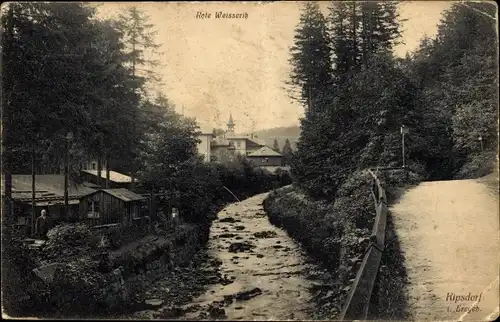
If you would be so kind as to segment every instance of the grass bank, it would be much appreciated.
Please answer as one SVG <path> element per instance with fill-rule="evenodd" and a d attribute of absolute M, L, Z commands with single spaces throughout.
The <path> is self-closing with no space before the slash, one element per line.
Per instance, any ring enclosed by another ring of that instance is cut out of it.
<path fill-rule="evenodd" d="M 314 200 L 292 185 L 276 190 L 270 194 L 264 202 L 264 207 L 271 223 L 286 230 L 288 234 L 302 245 L 309 255 L 315 258 L 329 273 L 323 281 L 324 285 L 314 292 L 313 296 L 318 306 L 317 319 L 336 319 L 341 310 L 358 270 L 366 248 L 369 243 L 369 236 L 373 226 L 375 214 L 374 204 L 371 192 L 371 177 L 365 172 L 359 171 L 352 174 L 340 188 L 334 202 L 323 200 Z M 386 248 L 383 255 L 381 268 L 375 291 L 376 296 L 372 297 L 373 303 L 370 315 L 379 319 L 403 319 L 406 315 L 406 300 L 403 292 L 406 279 L 406 270 L 391 215 L 389 214 L 386 235 Z M 422 179 L 417 175 L 412 173 L 406 181 L 404 174 L 396 171 L 388 175 L 379 175 L 384 186 L 398 186 L 405 182 L 416 183 Z M 391 201 L 395 201 L 392 194 Z"/>

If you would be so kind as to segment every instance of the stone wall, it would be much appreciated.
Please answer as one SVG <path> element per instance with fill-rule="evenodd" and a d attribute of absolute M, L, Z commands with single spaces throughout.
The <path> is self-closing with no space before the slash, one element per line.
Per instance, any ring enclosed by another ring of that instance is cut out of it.
<path fill-rule="evenodd" d="M 105 305 L 110 308 L 117 306 L 130 301 L 132 294 L 152 284 L 156 280 L 162 277 L 163 274 L 171 270 L 175 264 L 171 262 L 169 254 L 165 254 L 158 259 L 146 263 L 145 268 L 140 270 L 136 273 L 124 278 L 124 268 L 121 266 L 113 270 L 109 276 L 106 283 L 102 287 L 102 293 Z"/>
<path fill-rule="evenodd" d="M 105 277 L 106 282 L 102 287 L 102 296 L 105 306 L 112 309 L 113 307 L 126 304 L 132 300 L 132 295 L 141 290 L 149 286 L 170 271 L 176 266 L 183 266 L 190 262 L 193 256 L 205 242 L 206 237 L 202 231 L 204 227 L 197 225 L 183 225 L 176 230 L 171 241 L 161 238 L 141 244 L 125 253 L 119 255 L 120 259 L 116 258 L 113 270 Z M 131 260 L 124 262 L 123 257 L 127 257 Z M 139 255 L 137 250 L 140 246 L 142 248 Z M 128 264 L 116 267 L 119 263 Z"/>

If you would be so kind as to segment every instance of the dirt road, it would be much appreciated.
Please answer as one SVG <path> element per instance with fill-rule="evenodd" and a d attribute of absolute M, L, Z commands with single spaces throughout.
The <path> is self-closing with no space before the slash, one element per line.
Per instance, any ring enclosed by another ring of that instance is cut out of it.
<path fill-rule="evenodd" d="M 498 194 L 480 180 L 456 180 L 452 181 L 425 182 L 407 191 L 395 205 L 390 209 L 395 219 L 396 230 L 405 256 L 410 284 L 407 290 L 409 298 L 410 311 L 413 320 L 458 320 L 469 321 L 492 320 L 499 316 L 499 208 Z"/>

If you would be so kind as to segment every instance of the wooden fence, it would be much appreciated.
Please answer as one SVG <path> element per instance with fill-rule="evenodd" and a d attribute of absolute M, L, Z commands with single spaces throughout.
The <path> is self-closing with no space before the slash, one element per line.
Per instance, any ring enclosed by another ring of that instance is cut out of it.
<path fill-rule="evenodd" d="M 353 284 L 348 295 L 340 316 L 340 320 L 366 320 L 369 308 L 371 296 L 379 268 L 385 244 L 385 236 L 388 210 L 387 205 L 387 199 L 385 191 L 381 186 L 380 182 L 376 175 L 370 170 L 368 170 L 373 179 L 372 184 L 372 194 L 374 199 L 376 215 L 372 232 L 370 239 L 370 243 L 366 249 L 364 257 Z"/>

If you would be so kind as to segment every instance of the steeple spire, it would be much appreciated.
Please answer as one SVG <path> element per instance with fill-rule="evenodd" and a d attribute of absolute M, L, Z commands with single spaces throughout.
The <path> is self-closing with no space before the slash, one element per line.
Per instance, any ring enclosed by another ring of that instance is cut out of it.
<path fill-rule="evenodd" d="M 235 124 L 232 117 L 232 113 L 230 112 L 229 120 L 227 124 L 228 131 L 229 133 L 233 133 L 234 131 Z"/>

